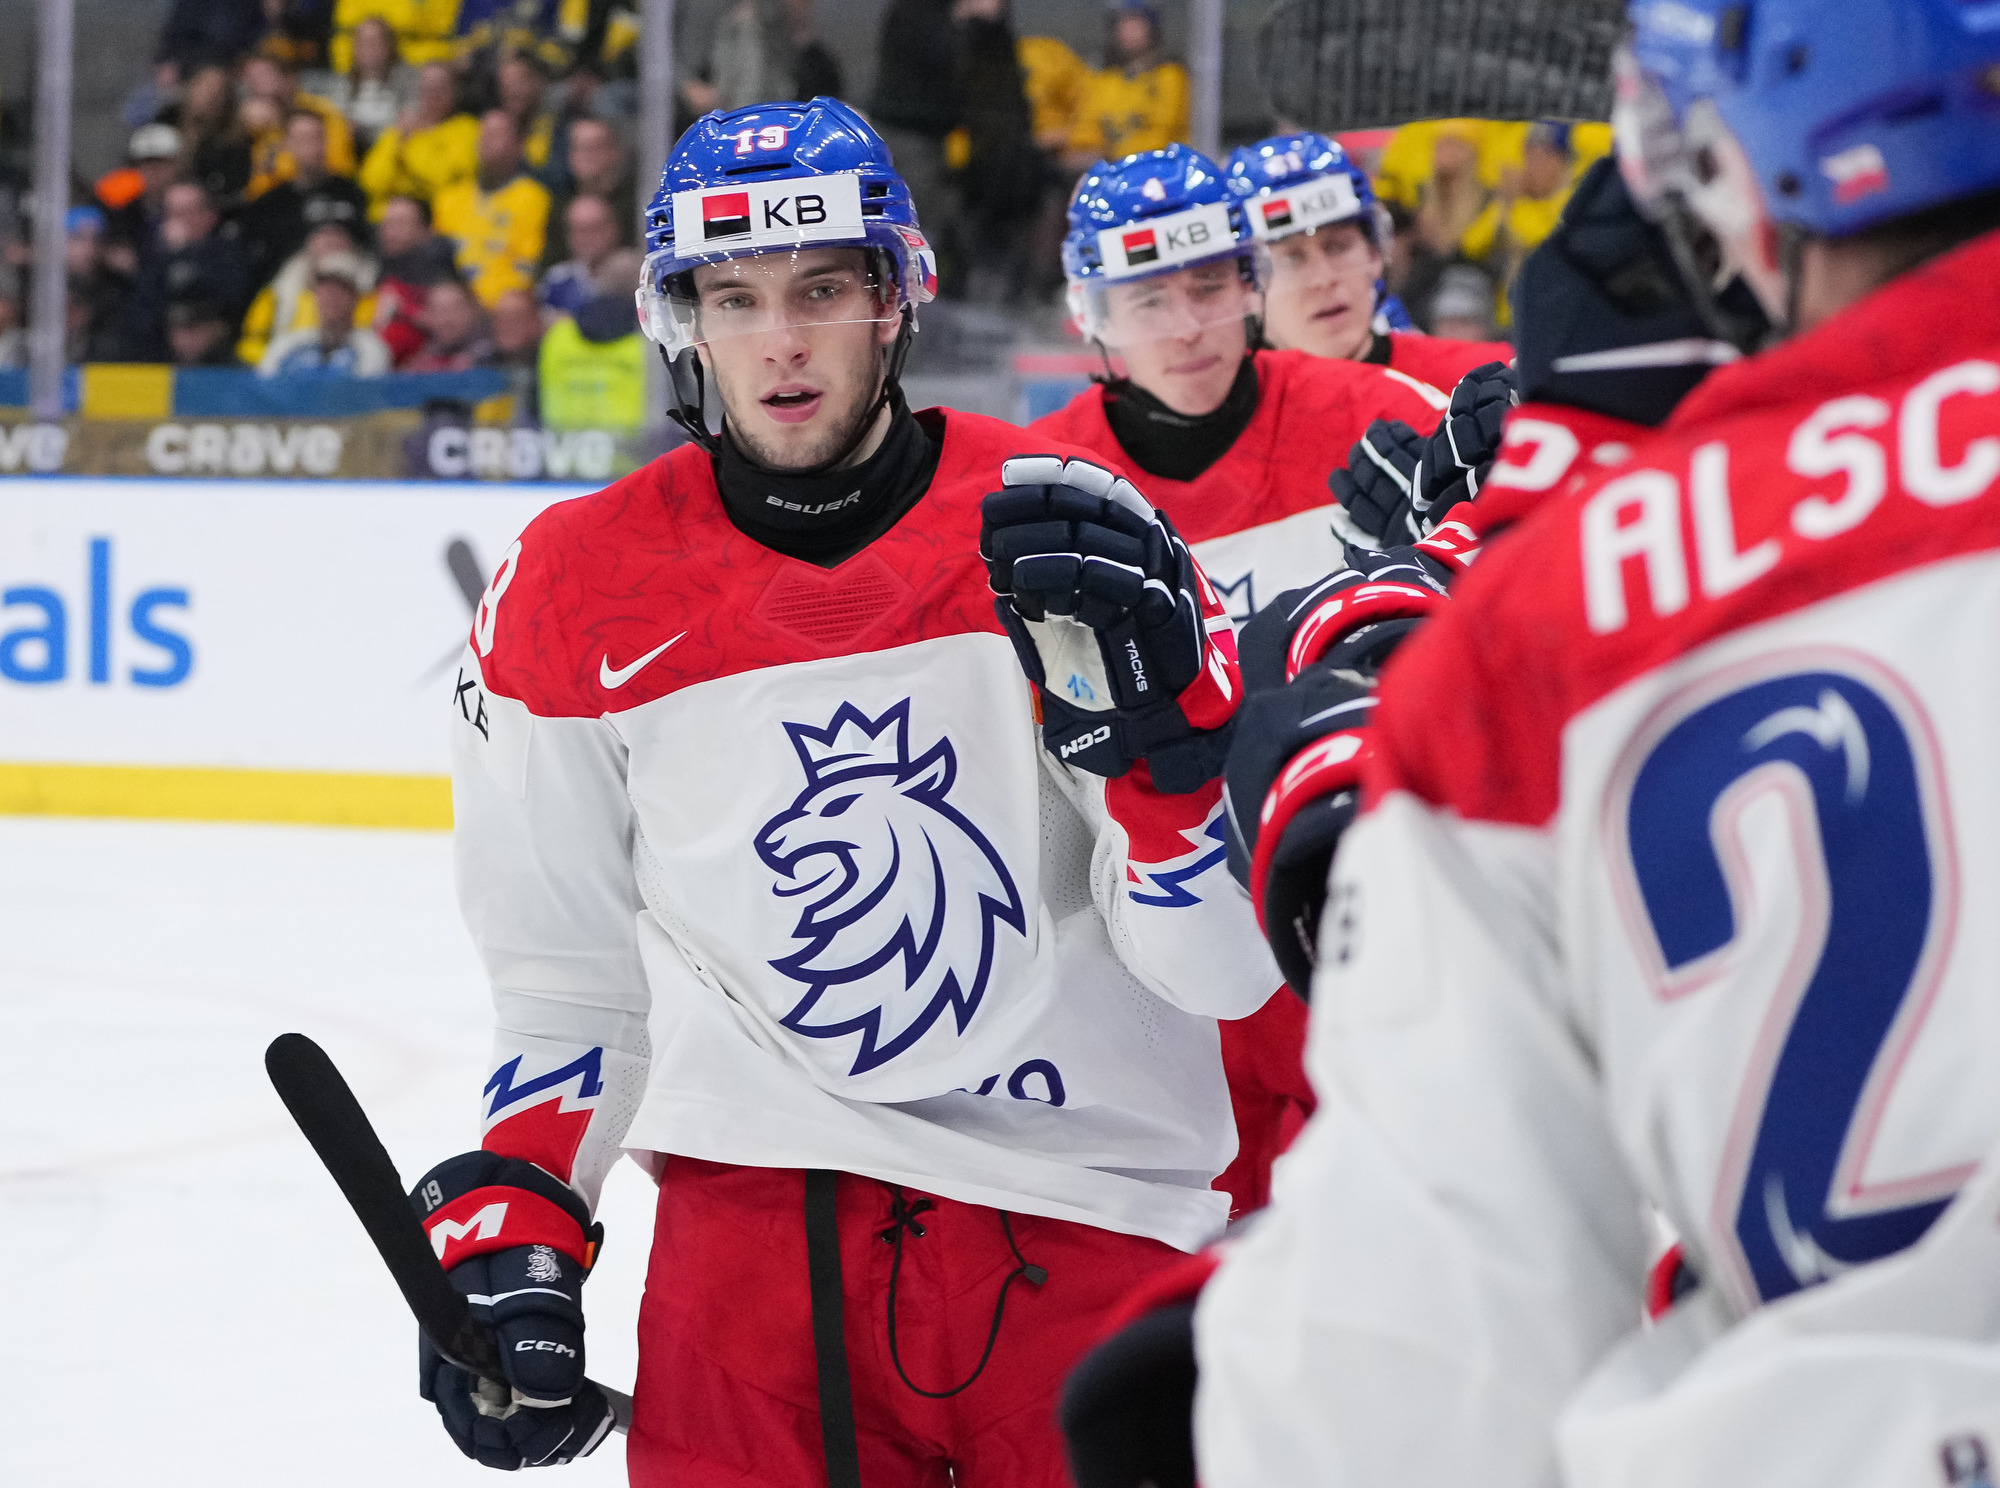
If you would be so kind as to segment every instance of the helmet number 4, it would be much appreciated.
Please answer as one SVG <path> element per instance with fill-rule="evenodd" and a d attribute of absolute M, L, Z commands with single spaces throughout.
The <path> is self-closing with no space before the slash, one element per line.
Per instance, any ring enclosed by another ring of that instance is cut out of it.
<path fill-rule="evenodd" d="M 786 126 L 771 125 L 756 129 L 746 128 L 735 133 L 735 155 L 748 155 L 758 151 L 776 151 L 786 148 L 789 131 Z"/>

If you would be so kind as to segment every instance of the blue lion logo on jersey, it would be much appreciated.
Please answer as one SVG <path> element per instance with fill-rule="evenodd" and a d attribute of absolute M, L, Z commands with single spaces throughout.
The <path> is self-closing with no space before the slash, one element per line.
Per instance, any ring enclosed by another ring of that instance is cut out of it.
<path fill-rule="evenodd" d="M 943 738 L 913 760 L 908 741 L 910 699 L 905 698 L 873 720 L 844 702 L 825 727 L 785 723 L 807 782 L 790 806 L 763 826 L 754 843 L 760 859 L 782 880 L 772 890 L 779 898 L 805 900 L 792 932 L 803 948 L 769 965 L 807 990 L 780 1022 L 815 1039 L 861 1035 L 850 1074 L 859 1075 L 886 1063 L 914 1045 L 949 1008 L 962 1035 L 986 994 L 1001 925 L 1026 935 L 1022 899 L 1004 863 L 984 834 L 948 801 L 958 766 L 951 742 Z"/>

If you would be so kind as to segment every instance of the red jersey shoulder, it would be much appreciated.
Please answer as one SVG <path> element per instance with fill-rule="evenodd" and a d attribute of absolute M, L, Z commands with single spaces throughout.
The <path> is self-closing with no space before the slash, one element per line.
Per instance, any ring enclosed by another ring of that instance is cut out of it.
<path fill-rule="evenodd" d="M 1409 332 L 1390 332 L 1391 354 L 1389 366 L 1449 394 L 1466 373 L 1495 361 L 1513 364 L 1515 348 L 1506 342 L 1468 341 Z"/>
<path fill-rule="evenodd" d="M 978 487 L 972 498 L 974 507 L 985 493 L 998 488 L 1001 463 L 1020 454 L 1052 454 L 1089 460 L 1130 477 L 1131 462 L 1110 434 L 1102 413 L 1102 386 L 1095 385 L 1063 408 L 1023 428 L 1006 421 L 977 414 L 951 412 L 946 416 L 953 438 L 947 440 L 937 480 L 968 481 L 967 490 Z M 1064 414 L 1091 399 L 1096 423 L 1104 428 L 1107 438 L 1101 441 L 1093 435 L 1087 415 L 1065 424 Z"/>
<path fill-rule="evenodd" d="M 1933 326 L 1928 364 L 1878 378 L 1842 344 L 1873 316 L 1843 327 L 1837 320 L 1775 352 L 1728 369 L 1727 398 L 1705 387 L 1703 403 L 1610 468 L 1590 473 L 1537 508 L 1455 590 L 1453 606 L 1390 668 L 1381 720 L 1388 727 L 1373 789 L 1408 788 L 1470 816 L 1540 822 L 1553 808 L 1560 728 L 1607 693 L 1713 639 L 1930 563 L 2000 547 L 2000 339 Z M 1848 368 L 1844 386 L 1823 376 L 1832 363 Z M 1475 777 L 1463 771 L 1467 759 L 1484 760 Z"/>
<path fill-rule="evenodd" d="M 476 607 L 471 639 L 489 689 L 527 704 L 531 711 L 548 717 L 602 712 L 584 701 L 590 678 L 584 656 L 608 595 L 643 591 L 648 570 L 677 556 L 687 545 L 675 512 L 677 495 L 704 487 L 714 492 L 706 454 L 687 444 L 655 460 L 600 491 L 552 506 L 532 520 L 503 558 Z"/>
<path fill-rule="evenodd" d="M 1261 526 L 1332 502 L 1326 482 L 1375 418 L 1399 418 L 1425 430 L 1434 427 L 1446 401 L 1443 396 L 1403 375 L 1358 363 L 1317 358 L 1301 351 L 1262 351 L 1255 353 L 1259 400 L 1248 424 L 1223 456 L 1191 481 L 1179 481 L 1141 471 L 1130 474 L 1135 486 L 1165 511 L 1188 542 L 1198 543 Z M 1100 384 L 1083 391 L 1062 408 L 1029 426 L 1030 435 L 1079 442 L 1097 459 L 1131 465 L 1105 414 L 1105 390 Z"/>
<path fill-rule="evenodd" d="M 1345 463 L 1350 448 L 1375 418 L 1399 419 L 1426 433 L 1436 426 L 1448 402 L 1448 393 L 1396 368 L 1348 360 L 1320 357 L 1296 350 L 1258 352 L 1261 396 L 1272 399 L 1278 422 L 1279 453 L 1301 439 L 1326 456 L 1326 470 Z"/>
<path fill-rule="evenodd" d="M 1110 455 L 1115 452 L 1120 459 L 1124 456 L 1111 430 L 1104 411 L 1104 384 L 1094 382 L 1061 407 L 1030 423 L 1026 431 L 1033 436 L 1066 441 Z"/>
<path fill-rule="evenodd" d="M 1023 453 L 1099 456 L 980 415 L 926 412 L 919 415 L 943 436 L 938 465 L 927 493 L 896 525 L 859 553 L 830 569 L 780 554 L 738 531 L 723 508 L 709 457 L 696 446 L 683 446 L 601 492 L 552 508 L 534 521 L 506 557 L 477 609 L 473 640 L 489 689 L 524 702 L 535 715 L 589 717 L 624 711 L 685 687 L 746 671 L 881 650 L 947 635 L 1000 630 L 978 545 L 980 499 L 999 486 L 1002 462 Z"/>

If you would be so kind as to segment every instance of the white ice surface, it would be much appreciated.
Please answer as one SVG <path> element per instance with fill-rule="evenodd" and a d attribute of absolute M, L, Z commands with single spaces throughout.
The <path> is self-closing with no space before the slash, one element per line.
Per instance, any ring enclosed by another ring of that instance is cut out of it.
<path fill-rule="evenodd" d="M 473 1144 L 490 1019 L 481 970 L 455 909 L 447 835 L 309 828 L 0 818 L 0 1392 L 0 1481 L 12 1488 L 205 1488 L 493 1484 L 493 1475 L 460 1456 L 415 1388 L 415 1329 L 372 1247 L 267 1083 L 260 1056 L 273 1035 L 297 1029 L 321 1041 L 350 1081 L 405 1178 Z M 603 1198 L 607 1250 L 586 1291 L 590 1373 L 629 1391 L 635 1367 L 634 1327 L 651 1229 L 652 1184 L 628 1161 L 614 1171 Z M 623 1482 L 623 1439 L 614 1436 L 589 1459 L 560 1470 L 563 1488 Z"/>

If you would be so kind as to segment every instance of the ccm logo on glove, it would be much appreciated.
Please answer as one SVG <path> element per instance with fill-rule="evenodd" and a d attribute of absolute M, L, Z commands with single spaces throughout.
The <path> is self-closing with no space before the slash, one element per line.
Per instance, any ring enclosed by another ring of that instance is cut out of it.
<path fill-rule="evenodd" d="M 1061 746 L 1059 753 L 1061 758 L 1066 759 L 1087 749 L 1110 740 L 1112 731 L 1108 724 L 1075 738 Z"/>

